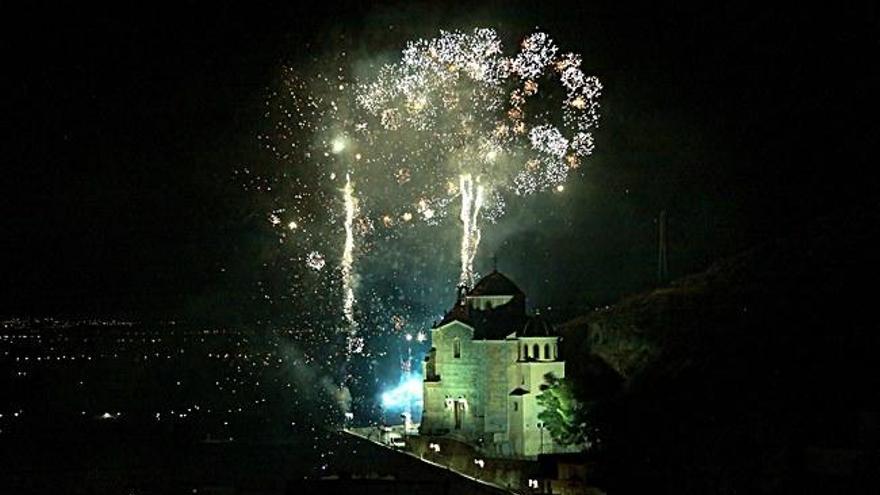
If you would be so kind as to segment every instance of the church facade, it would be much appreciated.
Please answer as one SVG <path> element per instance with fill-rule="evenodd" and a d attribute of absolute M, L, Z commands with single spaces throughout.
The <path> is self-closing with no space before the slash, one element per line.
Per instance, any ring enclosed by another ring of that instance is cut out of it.
<path fill-rule="evenodd" d="M 460 439 L 476 445 L 486 452 L 503 456 L 528 457 L 567 450 L 554 442 L 548 431 L 537 417 L 541 409 L 536 400 L 548 372 L 559 378 L 565 377 L 565 363 L 560 358 L 557 337 L 552 326 L 540 317 L 527 315 L 525 294 L 508 278 L 496 270 L 483 278 L 470 290 L 460 289 L 455 305 L 431 331 L 432 347 L 424 361 L 423 410 L 420 434 L 425 435 L 444 435 Z"/>

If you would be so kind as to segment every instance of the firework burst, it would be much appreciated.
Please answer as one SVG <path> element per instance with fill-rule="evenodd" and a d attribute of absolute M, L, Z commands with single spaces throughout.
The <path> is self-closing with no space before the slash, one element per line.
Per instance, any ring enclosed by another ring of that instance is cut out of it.
<path fill-rule="evenodd" d="M 258 216 L 278 237 L 275 258 L 263 265 L 287 276 L 287 297 L 295 306 L 303 329 L 299 341 L 308 340 L 327 358 L 327 366 L 336 366 L 337 383 L 352 386 L 360 375 L 351 371 L 364 363 L 374 363 L 387 354 L 388 344 L 370 345 L 376 339 L 409 337 L 405 345 L 421 346 L 424 334 L 419 334 L 442 310 L 433 294 L 408 267 L 416 266 L 419 274 L 433 270 L 434 279 L 454 280 L 437 266 L 456 265 L 426 239 L 441 240 L 438 229 L 452 217 L 460 222 L 460 252 L 449 249 L 449 258 L 459 258 L 458 283 L 471 286 L 476 275 L 473 268 L 484 224 L 499 219 L 512 196 L 559 190 L 595 149 L 593 133 L 599 121 L 600 80 L 583 72 L 579 54 L 562 53 L 546 33 L 534 33 L 508 53 L 493 29 L 478 29 L 467 32 L 441 32 L 436 38 L 410 41 L 393 62 L 372 67 L 364 60 L 353 61 L 343 50 L 300 71 L 284 68 L 279 86 L 268 94 L 265 113 L 268 128 L 257 137 L 270 155 L 268 172 L 244 167 L 237 178 L 247 190 L 261 193 L 265 201 Z"/>
<path fill-rule="evenodd" d="M 404 169 L 409 190 L 439 203 L 443 195 L 443 184 L 458 182 L 460 187 L 452 193 L 461 199 L 460 218 L 462 225 L 461 282 L 470 286 L 473 280 L 473 261 L 479 242 L 479 219 L 483 203 L 496 216 L 503 213 L 502 192 L 506 190 L 522 195 L 545 190 L 559 190 L 568 177 L 594 149 L 592 132 L 598 123 L 601 88 L 598 78 L 583 74 L 580 55 L 569 53 L 557 56 L 559 49 L 546 33 L 534 33 L 523 40 L 517 53 L 506 57 L 497 33 L 490 29 L 477 29 L 470 33 L 442 32 L 435 39 L 411 41 L 402 52 L 399 61 L 382 66 L 374 80 L 357 85 L 356 103 L 373 118 L 362 126 L 384 142 L 397 144 L 395 153 L 415 158 L 418 164 Z"/>

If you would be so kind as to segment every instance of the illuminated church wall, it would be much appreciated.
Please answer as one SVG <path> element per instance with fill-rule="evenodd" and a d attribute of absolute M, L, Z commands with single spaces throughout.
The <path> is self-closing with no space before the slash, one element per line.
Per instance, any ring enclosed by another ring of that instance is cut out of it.
<path fill-rule="evenodd" d="M 558 360 L 558 340 L 549 324 L 538 318 L 525 314 L 525 295 L 503 275 L 494 272 L 481 280 L 468 294 L 463 294 L 446 316 L 432 331 L 432 347 L 424 363 L 424 407 L 420 432 L 424 435 L 445 435 L 461 439 L 480 446 L 489 453 L 505 456 L 528 457 L 562 450 L 552 440 L 537 418 L 540 411 L 536 398 L 548 372 L 562 378 L 565 373 L 564 362 Z"/>
<path fill-rule="evenodd" d="M 482 376 L 480 372 L 481 364 L 484 360 L 482 347 L 472 340 L 473 329 L 459 322 L 454 322 L 432 332 L 433 346 L 436 358 L 435 370 L 441 381 L 431 386 L 426 386 L 424 399 L 425 403 L 422 421 L 423 429 L 439 432 L 450 432 L 466 436 L 470 436 L 483 430 L 477 420 L 482 418 L 481 389 Z"/>

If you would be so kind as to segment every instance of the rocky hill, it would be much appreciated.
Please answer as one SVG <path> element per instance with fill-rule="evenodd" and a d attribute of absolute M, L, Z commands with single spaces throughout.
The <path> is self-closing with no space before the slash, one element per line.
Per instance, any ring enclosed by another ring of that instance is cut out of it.
<path fill-rule="evenodd" d="M 604 484 L 615 493 L 781 493 L 873 492 L 877 479 L 880 374 L 877 369 L 878 331 L 874 309 L 878 304 L 878 210 L 860 209 L 824 218 L 805 228 L 715 264 L 705 271 L 574 319 L 562 325 L 568 369 L 583 399 L 589 402 L 601 442 L 599 452 L 608 469 Z"/>

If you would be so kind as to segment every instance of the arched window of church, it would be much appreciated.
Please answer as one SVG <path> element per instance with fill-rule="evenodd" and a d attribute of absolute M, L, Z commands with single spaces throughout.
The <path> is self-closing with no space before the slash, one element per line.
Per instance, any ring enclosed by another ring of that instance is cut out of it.
<path fill-rule="evenodd" d="M 516 411 L 518 410 L 518 404 L 517 402 L 513 402 L 513 410 Z"/>
<path fill-rule="evenodd" d="M 527 360 L 529 356 L 527 343 L 522 346 L 522 358 L 523 360 Z"/>
<path fill-rule="evenodd" d="M 518 346 L 517 345 L 518 353 L 517 360 L 520 361 L 522 360 L 522 348 Z"/>
<path fill-rule="evenodd" d="M 551 359 L 550 354 L 550 347 L 548 342 L 544 347 L 544 359 L 548 360 Z"/>
<path fill-rule="evenodd" d="M 533 358 L 535 359 L 539 359 L 540 357 L 540 348 L 538 344 L 534 344 L 533 349 Z"/>
<path fill-rule="evenodd" d="M 455 338 L 453 342 L 453 354 L 454 358 L 460 358 L 461 356 L 461 343 L 459 338 Z"/>

